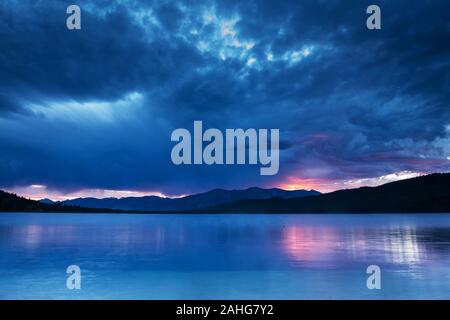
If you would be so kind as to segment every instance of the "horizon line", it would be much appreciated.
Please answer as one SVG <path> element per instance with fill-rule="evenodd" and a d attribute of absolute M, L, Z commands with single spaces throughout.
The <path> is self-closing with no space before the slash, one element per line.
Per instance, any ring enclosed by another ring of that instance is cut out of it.
<path fill-rule="evenodd" d="M 321 183 L 323 187 L 318 184 L 319 179 L 303 179 L 292 177 L 290 183 L 284 183 L 275 185 L 270 187 L 252 186 L 245 188 L 227 188 L 219 187 L 197 192 L 174 195 L 169 195 L 156 191 L 110 190 L 112 189 L 84 189 L 71 193 L 63 193 L 49 189 L 44 185 L 35 184 L 23 187 L 0 188 L 6 192 L 12 193 L 27 199 L 38 201 L 45 200 L 50 200 L 54 202 L 60 202 L 83 198 L 106 199 L 111 198 L 116 199 L 149 197 L 153 196 L 161 198 L 174 199 L 211 192 L 215 190 L 234 191 L 244 191 L 254 188 L 268 190 L 273 189 L 277 189 L 289 192 L 302 191 L 315 191 L 324 194 L 336 191 L 364 187 L 374 187 L 397 181 L 414 178 L 434 173 L 422 173 L 407 171 L 403 171 L 374 178 L 365 178 L 352 180 L 348 180 L 341 182 L 328 182 L 328 184 Z M 310 184 L 305 184 L 305 181 L 314 182 Z M 297 183 L 296 178 L 304 183 Z M 440 172 L 444 174 L 449 172 Z"/>

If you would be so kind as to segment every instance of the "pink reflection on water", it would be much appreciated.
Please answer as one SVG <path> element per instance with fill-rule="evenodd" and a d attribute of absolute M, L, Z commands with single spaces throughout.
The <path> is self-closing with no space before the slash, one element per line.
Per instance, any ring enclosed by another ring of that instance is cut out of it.
<path fill-rule="evenodd" d="M 332 259 L 339 247 L 340 240 L 335 229 L 328 227 L 313 227 L 289 226 L 283 229 L 282 238 L 282 245 L 283 249 L 290 257 L 293 261 L 324 261 Z"/>
<path fill-rule="evenodd" d="M 356 261 L 366 261 L 372 263 L 385 263 L 415 265 L 425 263 L 429 258 L 425 244 L 420 244 L 416 235 L 415 227 L 405 226 L 400 227 L 392 226 L 380 230 L 368 228 L 353 228 L 347 232 L 334 227 L 315 227 L 294 225 L 284 228 L 282 233 L 281 242 L 282 249 L 289 257 L 293 262 L 330 261 L 350 259 Z"/>

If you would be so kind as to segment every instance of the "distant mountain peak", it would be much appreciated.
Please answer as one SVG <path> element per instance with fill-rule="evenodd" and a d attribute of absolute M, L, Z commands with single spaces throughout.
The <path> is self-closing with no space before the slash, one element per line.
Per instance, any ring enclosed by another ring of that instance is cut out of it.
<path fill-rule="evenodd" d="M 242 190 L 233 190 L 215 189 L 208 192 L 192 195 L 181 198 L 163 198 L 152 196 L 119 199 L 115 198 L 98 199 L 94 198 L 83 198 L 57 202 L 47 199 L 36 201 L 28 199 L 0 190 L 0 211 L 7 212 L 113 212 L 136 211 L 161 212 L 236 213 L 429 213 L 450 213 L 450 173 L 437 173 L 388 183 L 375 187 L 363 187 L 356 189 L 345 189 L 323 194 L 313 190 L 297 190 L 289 191 L 275 188 L 265 189 L 255 187 Z"/>
<path fill-rule="evenodd" d="M 219 213 L 337 213 L 424 213 L 431 212 L 450 213 L 450 173 L 437 173 L 396 181 L 373 187 L 362 187 L 354 189 L 345 189 L 310 197 L 280 198 L 249 200 L 241 200 L 228 204 L 213 206 L 205 209 L 200 212 Z"/>
<path fill-rule="evenodd" d="M 53 204 L 56 202 L 52 200 L 47 198 L 43 198 L 45 199 L 40 199 L 39 201 L 40 203 L 49 204 Z"/>
<path fill-rule="evenodd" d="M 241 200 L 251 200 L 277 198 L 287 198 L 317 195 L 321 193 L 315 191 L 299 190 L 289 191 L 276 188 L 267 189 L 256 187 L 249 187 L 251 188 L 236 190 L 228 190 L 221 188 L 216 188 L 206 192 L 194 194 L 179 198 L 164 198 L 156 196 L 131 197 L 123 198 L 106 198 L 102 199 L 92 198 L 79 198 L 70 200 L 62 201 L 61 204 L 92 208 L 106 208 L 118 210 L 160 211 L 185 211 L 205 208 L 206 207 L 233 202 Z"/>

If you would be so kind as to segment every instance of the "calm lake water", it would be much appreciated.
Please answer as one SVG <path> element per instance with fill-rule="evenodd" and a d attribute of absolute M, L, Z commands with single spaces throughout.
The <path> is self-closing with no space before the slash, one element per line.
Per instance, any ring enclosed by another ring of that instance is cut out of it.
<path fill-rule="evenodd" d="M 53 214 L 1 213 L 0 218 L 0 299 L 34 299 L 38 298 L 61 299 L 219 299 L 410 299 L 450 299 L 450 214 L 432 215 L 153 215 L 117 214 Z M 77 264 L 81 269 L 81 290 L 67 290 L 66 285 L 66 267 Z M 378 265 L 381 269 L 381 290 L 368 290 L 366 268 L 370 265 Z"/>

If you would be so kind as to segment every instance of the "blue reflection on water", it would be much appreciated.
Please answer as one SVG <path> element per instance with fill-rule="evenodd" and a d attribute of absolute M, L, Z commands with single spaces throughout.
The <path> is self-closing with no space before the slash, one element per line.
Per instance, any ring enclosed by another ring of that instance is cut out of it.
<path fill-rule="evenodd" d="M 199 215 L 72 214 L 5 214 L 0 214 L 0 299 L 48 298 L 53 299 L 103 298 L 124 299 L 340 299 L 346 298 L 371 299 L 450 298 L 450 215 Z M 66 290 L 66 267 L 75 264 L 82 269 L 82 289 L 77 291 Z M 367 290 L 365 269 L 372 264 L 380 265 L 382 272 L 382 290 Z"/>

